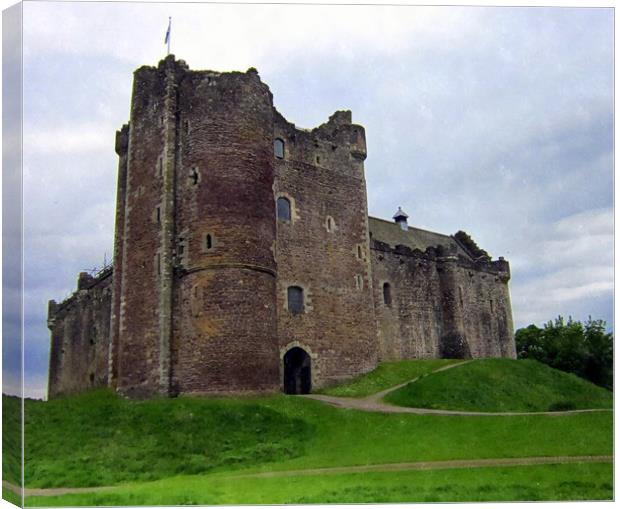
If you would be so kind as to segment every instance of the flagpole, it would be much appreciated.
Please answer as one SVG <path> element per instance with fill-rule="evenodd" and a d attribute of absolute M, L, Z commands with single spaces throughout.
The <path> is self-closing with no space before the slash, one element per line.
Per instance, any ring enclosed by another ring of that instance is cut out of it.
<path fill-rule="evenodd" d="M 169 17 L 168 38 L 167 36 L 167 53 L 169 56 L 170 52 L 170 48 L 171 30 L 171 17 Z"/>

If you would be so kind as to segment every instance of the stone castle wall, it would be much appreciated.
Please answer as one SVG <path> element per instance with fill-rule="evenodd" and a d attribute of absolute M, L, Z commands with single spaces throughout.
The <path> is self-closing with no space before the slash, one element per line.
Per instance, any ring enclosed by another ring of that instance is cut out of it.
<path fill-rule="evenodd" d="M 327 123 L 311 131 L 300 131 L 278 114 L 274 138 L 284 141 L 284 156 L 276 159 L 275 199 L 285 197 L 291 203 L 291 220 L 277 220 L 276 258 L 278 262 L 278 283 L 277 300 L 280 359 L 293 345 L 303 348 L 312 358 L 312 387 L 322 387 L 373 369 L 376 365 L 377 354 L 370 268 L 365 183 L 363 161 L 366 156 L 364 128 L 351 123 L 351 112 L 336 112 Z M 292 314 L 287 308 L 287 289 L 290 285 L 303 288 L 306 309 L 300 314 Z"/>
<path fill-rule="evenodd" d="M 51 339 L 48 394 L 50 398 L 91 388 L 108 386 L 108 360 L 112 279 L 112 272 L 109 268 L 98 277 L 94 278 L 84 273 L 80 274 L 77 291 L 69 298 L 59 304 L 50 300 L 48 325 L 51 331 Z"/>
<path fill-rule="evenodd" d="M 512 320 L 508 288 L 509 269 L 506 261 L 484 261 L 474 262 L 450 252 L 443 246 L 429 247 L 424 252 L 401 245 L 393 247 L 379 241 L 373 241 L 371 252 L 378 340 L 381 360 L 454 357 L 515 357 Z M 390 300 L 383 294 L 386 282 L 390 288 Z"/>
<path fill-rule="evenodd" d="M 321 388 L 372 370 L 380 360 L 449 357 L 515 356 L 508 286 L 509 269 L 506 261 L 493 261 L 465 234 L 441 235 L 368 217 L 364 165 L 366 145 L 364 128 L 352 123 L 350 111 L 337 111 L 326 123 L 312 130 L 298 129 L 275 110 L 271 93 L 255 71 L 224 73 L 191 70 L 171 55 L 154 67 L 140 67 L 135 73 L 129 123 L 117 133 L 116 151 L 119 156 L 113 268 L 94 280 L 82 274 L 77 293 L 59 305 L 51 301 L 48 321 L 51 332 L 49 391 L 51 397 L 105 384 L 132 397 L 194 393 L 252 392 L 285 389 L 287 355 L 297 347 L 308 357 L 295 370 L 311 368 L 310 387 Z M 289 310 L 288 287 L 302 288 L 304 304 L 301 314 Z M 291 207 L 291 219 L 277 217 L 277 199 L 286 197 Z M 384 284 L 390 284 L 390 304 L 385 303 Z M 275 139 L 282 144 L 283 154 L 274 150 Z"/>

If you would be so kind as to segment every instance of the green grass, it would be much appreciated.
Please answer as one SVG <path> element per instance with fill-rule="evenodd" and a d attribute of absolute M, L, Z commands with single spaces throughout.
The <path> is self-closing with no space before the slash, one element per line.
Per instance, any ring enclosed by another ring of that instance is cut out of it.
<path fill-rule="evenodd" d="M 199 399 L 185 398 L 152 400 L 139 402 L 125 400 L 104 389 L 80 395 L 43 402 L 26 401 L 25 418 L 25 436 L 26 486 L 35 487 L 108 485 L 126 481 L 151 480 L 174 475 L 203 473 L 219 468 L 230 469 L 290 458 L 304 454 L 305 444 L 313 436 L 312 426 L 301 420 L 247 400 Z"/>
<path fill-rule="evenodd" d="M 379 365 L 376 369 L 369 373 L 356 378 L 347 383 L 317 392 L 330 395 L 345 397 L 364 397 L 381 391 L 390 387 L 404 383 L 417 377 L 425 375 L 435 370 L 453 363 L 462 362 L 461 360 L 439 359 L 387 362 Z"/>
<path fill-rule="evenodd" d="M 365 502 L 607 499 L 611 497 L 611 466 L 598 464 L 492 468 L 460 470 L 384 472 L 232 479 L 230 475 L 320 468 L 422 461 L 543 456 L 613 455 L 613 413 L 601 412 L 561 415 L 483 416 L 451 416 L 366 412 L 336 408 L 312 399 L 282 395 L 240 398 L 181 398 L 130 402 L 104 389 L 48 402 L 25 401 L 26 486 L 34 487 L 116 486 L 110 491 L 54 497 L 29 497 L 30 505 L 117 505 Z M 458 392 L 472 386 L 472 377 L 494 372 L 493 384 L 501 386 L 506 379 L 520 391 L 533 393 L 548 406 L 550 401 L 539 378 L 546 367 L 516 361 L 473 375 L 469 367 L 485 366 L 484 360 L 422 377 L 413 387 L 458 372 L 457 382 L 448 392 Z M 369 394 L 436 369 L 441 363 L 417 362 L 391 363 L 347 386 L 350 395 Z M 556 384 L 557 372 L 544 383 L 572 398 L 584 392 L 571 389 L 566 377 Z M 498 390 L 479 389 L 478 400 L 488 402 L 497 398 Z M 19 404 L 18 400 L 4 397 L 5 409 Z"/>
<path fill-rule="evenodd" d="M 26 487 L 114 485 L 122 482 L 154 480 L 181 474 L 239 470 L 266 471 L 434 460 L 569 455 L 612 455 L 612 413 L 608 412 L 550 416 L 468 417 L 372 413 L 338 409 L 314 400 L 284 395 L 250 399 L 201 399 L 183 398 L 140 402 L 124 400 L 106 391 L 96 391 L 89 394 L 46 402 L 26 402 Z"/>
<path fill-rule="evenodd" d="M 3 487 L 2 490 L 2 498 L 7 501 L 17 506 L 21 507 L 22 505 L 22 499 L 21 495 L 16 494 L 10 490 L 7 489 Z"/>
<path fill-rule="evenodd" d="M 16 397 L 3 395 L 2 404 L 2 478 L 16 484 L 20 484 L 21 474 L 21 400 Z"/>
<path fill-rule="evenodd" d="M 230 479 L 220 475 L 187 476 L 118 488 L 108 492 L 47 497 L 28 497 L 27 505 L 45 506 L 116 505 L 128 506 L 132 505 L 233 504 L 271 504 L 421 502 L 449 502 L 563 500 L 610 500 L 613 496 L 612 464 L 583 463 L 576 464 L 417 471 L 378 472 L 349 474 Z"/>
<path fill-rule="evenodd" d="M 432 374 L 387 395 L 385 401 L 402 406 L 426 408 L 489 412 L 524 412 L 566 410 L 592 408 L 612 408 L 613 397 L 611 392 L 574 375 L 557 370 L 532 360 L 486 359 L 474 361 L 452 369 Z"/>

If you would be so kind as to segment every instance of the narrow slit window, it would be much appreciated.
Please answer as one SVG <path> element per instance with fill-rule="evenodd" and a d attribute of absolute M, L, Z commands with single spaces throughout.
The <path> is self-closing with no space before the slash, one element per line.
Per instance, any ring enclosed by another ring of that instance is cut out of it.
<path fill-rule="evenodd" d="M 332 232 L 334 231 L 335 223 L 332 217 L 331 216 L 327 216 L 326 221 L 326 228 L 328 232 Z"/>
<path fill-rule="evenodd" d="M 363 257 L 362 247 L 358 245 L 357 248 L 357 255 L 359 259 L 362 259 Z"/>
<path fill-rule="evenodd" d="M 391 286 L 390 284 L 386 282 L 383 286 L 383 297 L 384 303 L 387 307 L 391 307 L 392 303 Z"/>
<path fill-rule="evenodd" d="M 191 185 L 197 185 L 199 180 L 199 175 L 198 171 L 194 168 L 190 171 L 189 177 Z"/>
<path fill-rule="evenodd" d="M 363 277 L 359 274 L 355 276 L 356 288 L 359 290 L 363 289 Z"/>
<path fill-rule="evenodd" d="M 205 239 L 205 249 L 208 250 L 209 250 L 213 248 L 213 238 L 211 234 L 206 234 Z"/>
<path fill-rule="evenodd" d="M 276 138 L 274 141 L 274 154 L 276 158 L 283 159 L 284 157 L 284 142 L 281 138 Z"/>
<path fill-rule="evenodd" d="M 303 288 L 296 286 L 290 286 L 287 290 L 287 299 L 288 309 L 293 315 L 304 313 L 304 301 Z"/>
<path fill-rule="evenodd" d="M 157 207 L 156 210 L 156 221 L 157 223 L 161 223 L 161 211 L 160 207 Z"/>
<path fill-rule="evenodd" d="M 283 197 L 279 197 L 277 200 L 277 215 L 278 219 L 287 221 L 291 221 L 291 206 L 290 202 L 287 198 Z"/>

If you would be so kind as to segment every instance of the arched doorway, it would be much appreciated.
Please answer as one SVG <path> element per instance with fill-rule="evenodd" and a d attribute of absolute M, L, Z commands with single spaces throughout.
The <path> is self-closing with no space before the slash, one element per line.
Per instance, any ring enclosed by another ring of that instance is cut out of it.
<path fill-rule="evenodd" d="M 307 352 L 297 346 L 286 352 L 283 359 L 284 365 L 284 392 L 287 394 L 308 394 L 311 390 L 311 359 Z"/>

